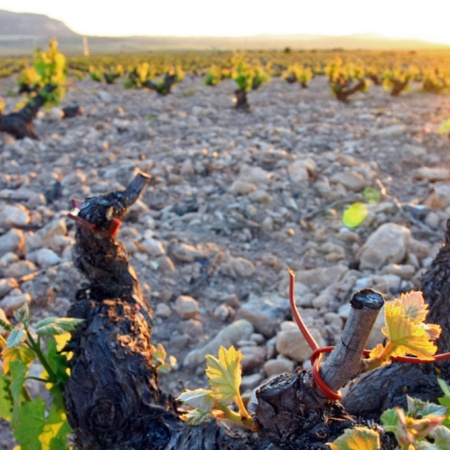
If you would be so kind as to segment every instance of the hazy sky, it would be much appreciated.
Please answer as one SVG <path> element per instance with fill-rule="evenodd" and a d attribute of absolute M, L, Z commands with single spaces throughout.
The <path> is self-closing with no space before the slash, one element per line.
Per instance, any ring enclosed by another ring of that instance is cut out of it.
<path fill-rule="evenodd" d="M 190 36 L 241 36 L 265 33 L 274 34 L 317 34 L 338 35 L 360 33 L 376 33 L 391 37 L 416 38 L 433 42 L 450 43 L 450 0 L 277 0 L 124 0 L 0 0 L 0 8 L 12 11 L 41 13 L 63 21 L 77 33 L 93 35 L 167 35 Z"/>

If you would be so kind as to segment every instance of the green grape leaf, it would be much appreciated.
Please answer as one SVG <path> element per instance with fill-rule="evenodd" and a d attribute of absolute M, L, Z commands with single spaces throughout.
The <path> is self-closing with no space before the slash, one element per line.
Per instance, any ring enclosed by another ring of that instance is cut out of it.
<path fill-rule="evenodd" d="M 439 450 L 442 449 L 446 449 L 450 448 L 450 429 L 444 426 L 438 426 L 429 435 L 434 441 L 435 448 Z"/>
<path fill-rule="evenodd" d="M 356 202 L 348 207 L 345 211 L 342 218 L 344 225 L 350 228 L 354 228 L 360 225 L 364 221 L 367 216 L 368 211 L 366 205 L 360 202 Z"/>
<path fill-rule="evenodd" d="M 205 412 L 210 411 L 214 408 L 215 400 L 210 390 L 200 389 L 195 390 L 187 390 L 180 395 L 178 399 L 189 406 L 200 410 Z"/>
<path fill-rule="evenodd" d="M 47 345 L 47 353 L 46 358 L 48 363 L 56 377 L 55 382 L 64 385 L 67 381 L 69 377 L 67 363 L 67 359 L 66 355 L 59 353 L 57 347 L 57 341 L 53 338 L 48 340 Z M 43 378 L 48 378 L 48 373 L 47 375 L 44 370 Z"/>
<path fill-rule="evenodd" d="M 13 313 L 14 317 L 18 322 L 22 323 L 26 326 L 29 326 L 31 319 L 31 315 L 29 307 L 27 303 L 24 304 L 24 305 Z"/>
<path fill-rule="evenodd" d="M 429 415 L 434 415 L 442 417 L 445 417 L 447 412 L 447 407 L 433 403 L 425 402 L 421 400 L 416 398 L 412 398 L 407 395 L 407 403 L 408 413 L 411 417 L 416 418 L 421 417 L 425 417 Z"/>
<path fill-rule="evenodd" d="M 388 344 L 392 349 L 389 354 L 392 356 L 402 356 L 408 354 L 414 355 L 424 360 L 432 360 L 437 348 L 432 341 L 438 338 L 441 330 L 440 325 L 426 324 L 423 322 L 428 312 L 428 307 L 425 303 L 421 293 L 413 291 L 407 294 L 402 294 L 401 298 L 387 303 L 385 307 L 385 320 L 386 326 L 382 328 L 382 332 L 389 340 Z"/>
<path fill-rule="evenodd" d="M 19 414 L 19 419 L 14 431 L 14 435 L 23 449 L 30 450 L 63 450 L 67 449 L 67 439 L 72 430 L 68 423 L 65 412 L 60 410 L 52 405 L 47 415 L 45 402 L 40 398 L 23 404 Z"/>
<path fill-rule="evenodd" d="M 386 432 L 390 432 L 394 433 L 397 428 L 399 422 L 399 418 L 397 412 L 395 408 L 385 410 L 380 417 L 383 427 L 384 428 Z"/>
<path fill-rule="evenodd" d="M 201 411 L 197 409 L 194 409 L 189 411 L 185 414 L 181 415 L 180 418 L 187 423 L 191 425 L 197 425 L 214 419 L 213 413 L 209 412 Z"/>
<path fill-rule="evenodd" d="M 43 450 L 43 448 L 39 438 L 43 431 L 45 423 L 45 418 L 46 408 L 44 400 L 40 398 L 36 398 L 33 402 L 25 402 L 20 409 L 18 422 L 15 427 L 14 431 L 14 435 L 21 447 L 21 448 L 29 450 Z"/>
<path fill-rule="evenodd" d="M 24 385 L 29 369 L 27 365 L 21 360 L 19 360 L 10 362 L 10 374 L 12 382 L 11 381 L 10 390 L 13 401 L 13 411 L 11 421 L 13 429 L 16 426 L 19 416 L 21 410 L 21 406 L 25 399 L 24 394 L 25 389 Z"/>
<path fill-rule="evenodd" d="M 328 443 L 328 444 L 332 450 L 379 450 L 381 447 L 379 436 L 377 432 L 368 428 L 362 427 L 356 427 L 352 429 L 346 429 L 343 435 L 341 436 L 332 443 Z"/>
<path fill-rule="evenodd" d="M 68 435 L 73 431 L 67 420 L 67 416 L 64 409 L 57 408 L 55 404 L 52 404 L 45 424 L 44 425 L 42 432 L 39 437 L 39 441 L 41 442 L 43 450 L 47 449 L 50 450 L 63 450 L 67 449 L 68 439 Z"/>
<path fill-rule="evenodd" d="M 29 366 L 33 360 L 37 357 L 34 351 L 28 347 L 22 346 L 17 346 L 9 349 L 5 347 L 2 351 L 3 365 L 4 374 L 8 374 L 10 370 L 10 366 L 12 362 L 17 361 L 23 361 L 26 366 Z"/>
<path fill-rule="evenodd" d="M 239 394 L 239 387 L 241 383 L 241 373 L 240 362 L 243 357 L 241 351 L 236 351 L 232 345 L 228 351 L 224 347 L 220 347 L 218 359 L 211 355 L 206 355 L 207 363 L 206 374 L 209 379 L 209 383 L 214 396 L 217 400 L 224 404 L 229 404 L 233 402 Z"/>
<path fill-rule="evenodd" d="M 26 337 L 26 332 L 22 329 L 14 328 L 10 333 L 7 339 L 7 349 L 10 349 L 14 347 L 22 345 Z"/>
<path fill-rule="evenodd" d="M 38 322 L 35 326 L 35 330 L 37 335 L 42 336 L 52 336 L 60 334 L 64 334 L 65 332 L 74 330 L 79 324 L 83 322 L 83 319 L 69 318 L 49 317 Z"/>
<path fill-rule="evenodd" d="M 10 421 L 12 416 L 13 404 L 12 398 L 10 390 L 10 382 L 5 374 L 0 374 L 0 418 L 5 420 Z"/>

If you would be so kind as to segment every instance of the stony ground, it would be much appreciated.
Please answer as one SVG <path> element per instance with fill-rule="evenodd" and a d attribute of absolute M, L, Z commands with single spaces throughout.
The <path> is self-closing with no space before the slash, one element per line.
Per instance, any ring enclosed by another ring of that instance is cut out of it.
<path fill-rule="evenodd" d="M 292 322 L 288 304 L 288 266 L 296 272 L 297 303 L 308 325 L 321 344 L 334 344 L 344 325 L 352 292 L 367 286 L 383 292 L 388 300 L 413 288 L 441 244 L 445 222 L 450 213 L 449 141 L 436 133 L 439 125 L 449 114 L 450 96 L 423 94 L 417 88 L 395 99 L 374 85 L 367 95 L 358 94 L 349 106 L 338 103 L 331 95 L 325 80 L 317 77 L 306 90 L 277 79 L 248 96 L 253 112 L 243 114 L 232 109 L 233 81 L 227 81 L 214 88 L 204 86 L 201 79 L 187 77 L 169 96 L 76 80 L 61 106 L 80 104 L 85 114 L 69 120 L 61 120 L 57 108 L 35 120 L 40 141 L 17 141 L 6 135 L 0 137 L 0 313 L 9 317 L 24 301 L 30 303 L 35 321 L 51 314 L 64 316 L 81 281 L 70 260 L 75 227 L 67 218 L 70 198 L 91 196 L 126 186 L 137 169 L 152 174 L 154 181 L 121 228 L 120 237 L 127 247 L 145 293 L 156 313 L 154 338 L 179 360 L 175 371 L 162 379 L 163 387 L 176 395 L 185 388 L 205 387 L 204 353 L 217 353 L 219 345 L 240 347 L 245 356 L 243 390 L 248 392 L 271 375 L 291 370 L 300 363 L 307 367 L 310 351 Z M 367 205 L 366 220 L 354 230 L 343 226 L 342 211 L 358 200 Z M 364 188 L 373 187 L 381 194 L 378 203 L 364 203 Z M 13 448 L 5 425 L 0 436 L 0 450 Z M 14 78 L 0 80 L 0 95 L 16 87 Z M 8 112 L 19 98 L 6 97 Z M 379 329 L 371 338 L 372 345 L 381 339 Z M 40 389 L 31 384 L 33 394 Z"/>

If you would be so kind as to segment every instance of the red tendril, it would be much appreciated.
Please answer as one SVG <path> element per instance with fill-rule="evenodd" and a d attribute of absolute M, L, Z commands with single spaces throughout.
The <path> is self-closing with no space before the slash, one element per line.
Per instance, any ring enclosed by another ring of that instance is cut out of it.
<path fill-rule="evenodd" d="M 320 347 L 310 332 L 302 319 L 295 303 L 295 275 L 289 268 L 290 284 L 289 297 L 290 305 L 293 317 L 304 337 L 313 351 L 310 359 L 312 366 L 312 375 L 316 384 L 326 397 L 334 401 L 342 398 L 342 393 L 334 391 L 325 383 L 320 374 L 320 364 L 324 353 L 331 353 L 335 347 L 333 346 Z M 443 353 L 434 356 L 432 360 L 421 360 L 420 358 L 409 356 L 397 356 L 388 358 L 394 361 L 411 363 L 415 364 L 426 363 L 430 363 L 450 359 L 450 353 Z M 365 349 L 363 352 L 364 356 L 368 356 L 370 354 L 370 350 Z"/>

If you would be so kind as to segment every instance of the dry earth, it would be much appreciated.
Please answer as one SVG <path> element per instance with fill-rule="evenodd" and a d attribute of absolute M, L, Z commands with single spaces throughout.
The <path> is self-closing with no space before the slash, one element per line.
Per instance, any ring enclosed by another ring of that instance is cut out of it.
<path fill-rule="evenodd" d="M 244 354 L 244 390 L 251 390 L 268 376 L 293 369 L 298 363 L 308 367 L 309 350 L 293 325 L 288 307 L 287 266 L 297 272 L 297 301 L 309 326 L 322 344 L 334 344 L 344 324 L 352 291 L 368 286 L 383 292 L 388 300 L 413 288 L 441 244 L 446 219 L 450 214 L 449 142 L 437 133 L 438 126 L 449 114 L 450 96 L 423 94 L 416 88 L 396 99 L 374 85 L 367 95 L 359 94 L 349 106 L 338 103 L 331 95 L 325 80 L 317 77 L 306 90 L 277 79 L 249 95 L 252 113 L 240 113 L 232 109 L 233 82 L 227 81 L 214 88 L 204 86 L 199 78 L 186 78 L 169 96 L 76 80 L 61 106 L 80 104 L 85 115 L 61 121 L 58 108 L 42 115 L 35 123 L 41 141 L 17 141 L 6 135 L 0 136 L 0 306 L 8 316 L 25 301 L 30 303 L 35 321 L 48 315 L 64 315 L 81 281 L 70 260 L 75 226 L 67 218 L 70 198 L 95 195 L 126 186 L 137 169 L 152 174 L 156 183 L 147 191 L 121 228 L 120 238 L 125 242 L 147 298 L 155 309 L 154 342 L 161 342 L 178 360 L 177 370 L 162 379 L 163 387 L 175 394 L 186 388 L 205 386 L 204 353 L 216 352 L 219 344 L 239 346 Z M 343 226 L 342 213 L 347 206 L 362 198 L 364 188 L 375 187 L 382 196 L 377 204 L 368 204 L 368 218 L 354 230 Z M 0 437 L 0 450 L 14 447 L 4 423 Z M 16 87 L 14 78 L 0 80 L 0 95 Z M 19 99 L 6 97 L 8 112 Z M 372 344 L 381 338 L 379 331 L 372 338 Z M 33 394 L 40 390 L 32 384 Z"/>

